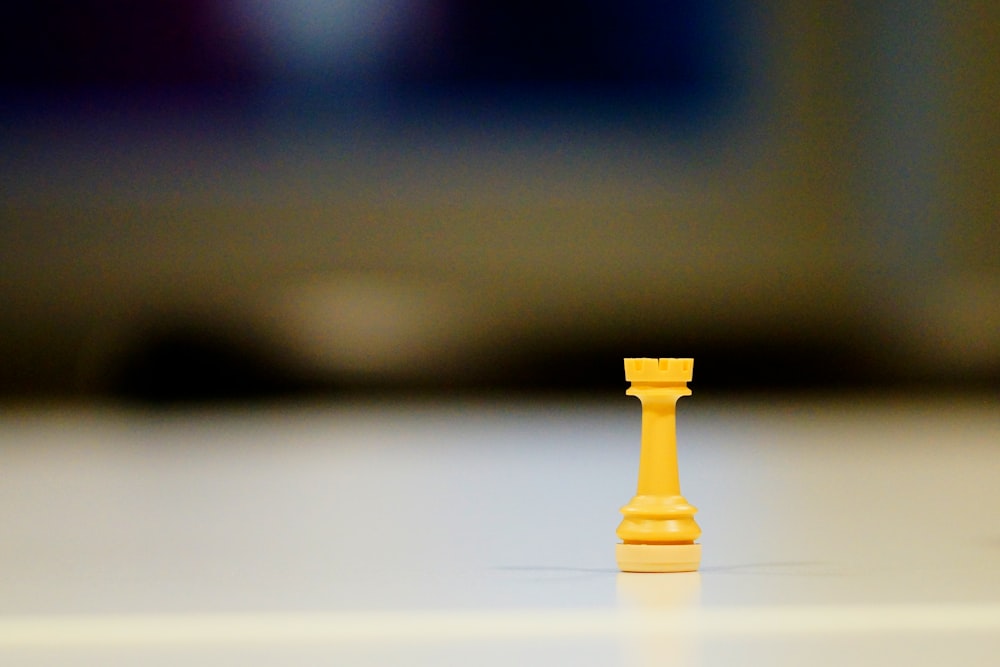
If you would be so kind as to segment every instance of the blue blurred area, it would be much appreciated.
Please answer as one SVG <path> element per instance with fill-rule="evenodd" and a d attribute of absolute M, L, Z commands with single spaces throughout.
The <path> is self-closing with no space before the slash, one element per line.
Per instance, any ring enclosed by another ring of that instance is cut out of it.
<path fill-rule="evenodd" d="M 558 0 L 541 4 L 524 0 L 471 2 L 439 1 L 430 15 L 435 19 L 412 25 L 400 42 L 400 49 L 390 57 L 388 73 L 393 81 L 439 86 L 500 87 L 529 93 L 539 87 L 574 88 L 610 96 L 637 90 L 664 98 L 713 96 L 735 77 L 739 55 L 733 48 L 733 2 L 624 0 L 620 2 Z"/>
<path fill-rule="evenodd" d="M 440 105 L 465 114 L 501 105 L 528 112 L 537 105 L 567 113 L 640 110 L 679 122 L 718 114 L 746 87 L 747 57 L 737 46 L 751 31 L 738 20 L 747 13 L 742 3 L 723 0 L 658 2 L 651 0 L 553 2 L 428 0 L 246 2 L 242 1 L 154 0 L 138 3 L 115 0 L 44 0 L 14 4 L 0 28 L 0 85 L 8 101 L 27 98 L 37 104 L 72 104 L 98 96 L 138 104 L 179 97 L 206 104 L 238 102 L 248 110 L 299 109 L 306 112 L 352 108 L 373 112 L 409 105 Z"/>

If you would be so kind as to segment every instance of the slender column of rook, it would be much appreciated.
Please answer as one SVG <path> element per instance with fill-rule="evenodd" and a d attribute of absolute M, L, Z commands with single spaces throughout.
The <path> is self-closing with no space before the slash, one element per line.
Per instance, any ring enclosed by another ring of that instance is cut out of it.
<path fill-rule="evenodd" d="M 698 570 L 702 547 L 694 542 L 702 532 L 693 517 L 697 510 L 681 495 L 677 461 L 675 410 L 677 399 L 692 394 L 686 383 L 692 379 L 693 359 L 658 359 L 625 359 L 626 380 L 632 384 L 626 393 L 640 399 L 642 407 L 642 428 L 639 472 L 636 496 L 620 512 L 625 516 L 616 533 L 624 541 L 616 546 L 616 556 L 620 570 L 628 572 L 681 572 Z"/>

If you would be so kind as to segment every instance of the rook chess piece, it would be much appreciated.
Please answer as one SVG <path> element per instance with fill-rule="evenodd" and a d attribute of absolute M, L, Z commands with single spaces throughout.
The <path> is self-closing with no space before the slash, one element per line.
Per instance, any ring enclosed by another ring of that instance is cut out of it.
<path fill-rule="evenodd" d="M 682 572 L 698 570 L 702 546 L 694 543 L 702 532 L 693 517 L 697 510 L 681 495 L 677 462 L 675 409 L 678 398 L 692 394 L 686 383 L 692 379 L 693 359 L 671 359 L 634 358 L 625 360 L 626 380 L 632 384 L 625 394 L 638 397 L 642 406 L 641 446 L 637 492 L 635 496 L 620 512 L 625 516 L 616 533 L 624 541 L 616 546 L 616 555 L 619 568 L 626 572 Z"/>

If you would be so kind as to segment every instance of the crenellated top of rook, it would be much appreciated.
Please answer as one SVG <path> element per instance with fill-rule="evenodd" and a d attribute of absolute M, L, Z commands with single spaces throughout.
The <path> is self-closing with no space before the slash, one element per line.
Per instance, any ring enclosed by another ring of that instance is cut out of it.
<path fill-rule="evenodd" d="M 626 380 L 632 383 L 685 383 L 691 381 L 693 372 L 693 358 L 626 358 L 624 362 Z"/>

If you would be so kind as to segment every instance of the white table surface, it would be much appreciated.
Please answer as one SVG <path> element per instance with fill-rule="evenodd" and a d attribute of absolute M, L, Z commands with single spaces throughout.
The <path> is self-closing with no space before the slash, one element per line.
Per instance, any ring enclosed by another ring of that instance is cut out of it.
<path fill-rule="evenodd" d="M 699 400 L 697 392 L 678 405 L 681 484 L 703 527 L 703 566 L 698 574 L 621 574 L 616 571 L 613 548 L 619 509 L 635 492 L 641 408 L 635 399 L 533 403 L 498 400 L 297 405 L 173 413 L 57 408 L 7 411 L 0 419 L 0 665 L 342 664 L 347 665 L 686 665 L 1000 665 L 1000 397 L 926 400 L 850 399 L 728 403 Z"/>

